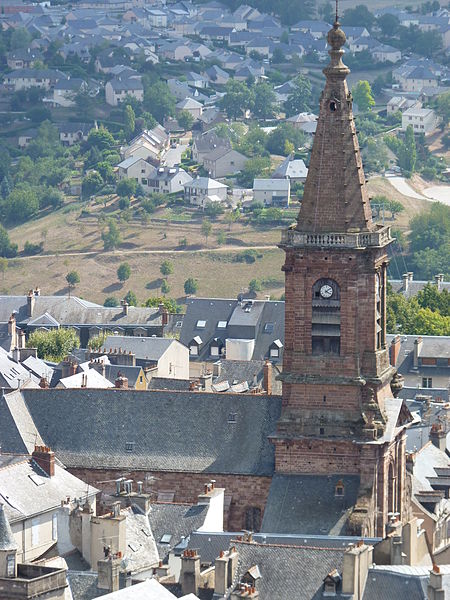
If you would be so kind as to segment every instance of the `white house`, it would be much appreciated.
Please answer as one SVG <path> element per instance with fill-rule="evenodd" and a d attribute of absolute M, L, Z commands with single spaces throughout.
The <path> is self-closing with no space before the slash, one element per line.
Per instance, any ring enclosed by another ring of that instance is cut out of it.
<path fill-rule="evenodd" d="M 423 107 L 419 101 L 411 99 L 406 98 L 401 96 L 395 96 L 388 101 L 387 106 L 387 114 L 393 114 L 397 112 L 403 113 L 404 111 L 414 107 L 419 108 Z"/>
<path fill-rule="evenodd" d="M 186 98 L 180 101 L 176 105 L 177 112 L 185 111 L 191 114 L 194 119 L 198 119 L 201 116 L 203 108 L 202 104 L 196 100 L 192 98 Z"/>
<path fill-rule="evenodd" d="M 396 48 L 389 45 L 382 44 L 372 49 L 371 53 L 374 58 L 377 62 L 388 62 L 395 63 L 401 60 L 402 56 L 400 50 Z"/>
<path fill-rule="evenodd" d="M 162 166 L 155 170 L 155 171 L 148 183 L 151 191 L 156 192 L 169 194 L 176 193 L 183 191 L 185 185 L 192 181 L 193 178 L 183 169 L 176 165 L 172 167 Z"/>
<path fill-rule="evenodd" d="M 402 130 L 405 131 L 409 125 L 412 125 L 415 133 L 422 133 L 427 134 L 431 133 L 436 129 L 438 122 L 436 114 L 433 109 L 419 108 L 413 107 L 403 112 L 402 117 Z"/>
<path fill-rule="evenodd" d="M 220 202 L 226 200 L 228 187 L 224 184 L 208 177 L 199 177 L 184 185 L 184 189 L 185 199 L 191 204 L 204 208 L 208 202 Z"/>
<path fill-rule="evenodd" d="M 107 105 L 116 106 L 128 96 L 134 97 L 137 101 L 142 102 L 144 97 L 144 88 L 140 79 L 132 78 L 121 79 L 119 78 L 115 78 L 105 84 L 105 98 Z"/>
<path fill-rule="evenodd" d="M 204 157 L 203 162 L 204 167 L 212 177 L 224 177 L 228 175 L 232 175 L 240 171 L 245 165 L 249 158 L 235 150 L 228 148 L 220 147 L 215 149 L 208 155 Z"/>
<path fill-rule="evenodd" d="M 118 169 L 118 176 L 119 180 L 126 179 L 134 179 L 139 183 L 145 187 L 149 187 L 150 185 L 149 180 L 156 174 L 156 168 L 142 158 L 135 156 L 131 156 L 117 165 Z"/>
<path fill-rule="evenodd" d="M 274 178 L 272 179 L 255 179 L 253 187 L 254 195 L 254 200 L 263 202 L 267 206 L 288 206 L 290 199 L 290 181 L 288 178 L 284 179 L 278 179 Z"/>

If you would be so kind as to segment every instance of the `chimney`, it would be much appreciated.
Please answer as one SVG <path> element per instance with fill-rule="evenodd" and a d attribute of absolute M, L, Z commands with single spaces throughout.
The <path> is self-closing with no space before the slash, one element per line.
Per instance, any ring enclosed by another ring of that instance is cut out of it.
<path fill-rule="evenodd" d="M 222 364 L 220 360 L 214 363 L 213 364 L 213 376 L 217 377 L 221 375 Z"/>
<path fill-rule="evenodd" d="M 33 292 L 34 296 L 38 297 L 39 295 L 40 297 L 40 288 L 36 286 L 36 287 Z"/>
<path fill-rule="evenodd" d="M 430 433 L 430 440 L 434 446 L 435 446 L 443 452 L 446 453 L 446 433 L 442 426 L 442 424 L 434 423 L 431 428 Z"/>
<path fill-rule="evenodd" d="M 46 378 L 47 377 L 41 377 L 39 384 L 39 387 L 43 389 L 47 389 L 49 388 L 49 384 Z"/>
<path fill-rule="evenodd" d="M 391 343 L 390 352 L 390 361 L 392 366 L 396 366 L 401 347 L 401 339 L 399 335 L 396 335 L 392 341 Z"/>
<path fill-rule="evenodd" d="M 128 315 L 129 309 L 129 305 L 127 301 L 125 300 L 124 300 L 121 302 L 123 315 Z"/>
<path fill-rule="evenodd" d="M 408 272 L 408 278 L 409 282 L 412 282 L 413 280 L 413 276 L 414 276 L 413 272 Z"/>
<path fill-rule="evenodd" d="M 428 600 L 441 600 L 447 598 L 446 588 L 447 576 L 443 582 L 443 574 L 442 574 L 439 566 L 433 563 L 433 567 L 430 572 L 430 576 L 427 591 L 427 596 Z"/>
<path fill-rule="evenodd" d="M 20 330 L 18 336 L 18 345 L 20 349 L 22 349 L 26 348 L 26 339 L 25 332 L 22 330 Z"/>
<path fill-rule="evenodd" d="M 183 551 L 181 562 L 181 571 L 180 578 L 183 596 L 184 595 L 192 594 L 197 595 L 200 583 L 200 557 L 196 550 L 188 550 Z"/>
<path fill-rule="evenodd" d="M 200 381 L 202 389 L 206 392 L 210 392 L 212 389 L 212 374 L 211 372 L 209 373 L 205 373 L 200 377 Z"/>
<path fill-rule="evenodd" d="M 27 314 L 28 318 L 33 316 L 35 301 L 35 296 L 32 289 L 28 292 L 27 301 Z"/>
<path fill-rule="evenodd" d="M 414 342 L 414 357 L 413 359 L 414 367 L 418 367 L 419 365 L 419 359 L 423 344 L 423 338 L 419 336 Z"/>
<path fill-rule="evenodd" d="M 115 388 L 120 389 L 128 389 L 128 379 L 119 372 L 115 381 Z"/>
<path fill-rule="evenodd" d="M 163 303 L 160 303 L 159 306 L 159 314 L 160 312 L 163 327 L 167 325 L 168 321 L 168 312 L 166 308 Z"/>
<path fill-rule="evenodd" d="M 442 274 L 438 274 L 434 276 L 435 284 L 439 292 L 440 291 L 442 290 L 442 284 L 444 280 L 444 275 Z"/>
<path fill-rule="evenodd" d="M 263 368 L 263 386 L 265 391 L 267 395 L 271 395 L 272 393 L 272 363 L 268 360 L 266 360 L 266 361 Z"/>
<path fill-rule="evenodd" d="M 16 344 L 16 339 L 15 341 L 16 333 L 16 319 L 14 314 L 11 314 L 11 315 L 8 321 L 8 335 L 12 337 L 13 339 L 12 341 L 15 346 Z"/>
<path fill-rule="evenodd" d="M 344 557 L 342 580 L 342 594 L 353 595 L 354 600 L 361 600 L 365 586 L 369 568 L 373 562 L 372 559 L 373 547 L 367 545 L 361 540 L 354 546 L 350 548 L 345 552 Z"/>
<path fill-rule="evenodd" d="M 87 374 L 85 373 L 82 374 L 81 388 L 87 388 Z"/>
<path fill-rule="evenodd" d="M 99 560 L 97 564 L 98 568 L 98 579 L 97 586 L 99 589 L 106 590 L 110 592 L 114 592 L 119 590 L 119 577 L 121 560 L 121 556 L 109 556 L 104 559 Z"/>
<path fill-rule="evenodd" d="M 32 458 L 46 474 L 50 477 L 55 476 L 55 456 L 53 451 L 49 447 L 45 446 L 36 446 L 32 454 Z"/>
<path fill-rule="evenodd" d="M 403 292 L 407 292 L 409 287 L 409 275 L 410 274 L 406 273 L 402 275 L 403 284 L 402 286 L 402 290 Z"/>

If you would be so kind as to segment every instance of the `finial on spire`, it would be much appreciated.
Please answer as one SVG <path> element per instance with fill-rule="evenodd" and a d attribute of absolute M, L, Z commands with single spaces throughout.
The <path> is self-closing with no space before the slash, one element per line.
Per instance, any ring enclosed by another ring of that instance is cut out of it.
<path fill-rule="evenodd" d="M 339 21 L 339 0 L 336 0 L 336 15 L 335 22 L 338 23 Z"/>

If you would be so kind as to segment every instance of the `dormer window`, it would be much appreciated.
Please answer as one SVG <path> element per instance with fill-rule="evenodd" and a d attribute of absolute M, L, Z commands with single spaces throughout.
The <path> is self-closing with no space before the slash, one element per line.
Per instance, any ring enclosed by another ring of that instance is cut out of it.
<path fill-rule="evenodd" d="M 270 358 L 274 358 L 275 359 L 280 358 L 280 353 L 283 346 L 283 345 L 279 339 L 277 339 L 270 345 L 269 350 L 269 354 Z"/>
<path fill-rule="evenodd" d="M 335 490 L 335 496 L 338 497 L 343 497 L 344 495 L 344 485 L 342 480 L 339 480 L 336 485 Z"/>
<path fill-rule="evenodd" d="M 200 336 L 196 336 L 189 344 L 189 349 L 191 357 L 192 356 L 198 356 L 200 347 L 202 343 L 202 338 L 201 340 Z"/>

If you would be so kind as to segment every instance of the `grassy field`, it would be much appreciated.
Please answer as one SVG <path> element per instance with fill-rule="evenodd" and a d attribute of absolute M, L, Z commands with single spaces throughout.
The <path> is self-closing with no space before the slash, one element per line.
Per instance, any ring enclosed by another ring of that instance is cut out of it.
<path fill-rule="evenodd" d="M 101 304 L 111 294 L 120 300 L 130 288 L 135 292 L 140 302 L 160 294 L 161 276 L 159 269 L 162 261 L 167 258 L 174 263 L 174 273 L 169 276 L 170 296 L 183 299 L 183 283 L 189 277 L 195 277 L 199 283 L 198 296 L 233 297 L 246 289 L 250 280 L 256 277 L 264 282 L 259 296 L 279 297 L 284 292 L 281 268 L 284 258 L 283 252 L 275 247 L 280 239 L 282 227 L 259 229 L 241 222 L 233 224 L 230 230 L 221 218 L 213 222 L 213 231 L 207 242 L 201 233 L 201 219 L 196 218 L 180 223 L 171 221 L 121 222 L 120 227 L 123 243 L 118 251 L 104 253 L 101 237 L 102 225 L 92 211 L 86 216 L 81 215 L 81 205 L 74 203 L 54 213 L 11 230 L 10 237 L 22 248 L 25 241 L 37 242 L 44 241 L 44 255 L 9 260 L 9 269 L 0 284 L 1 293 L 22 294 L 34 286 L 39 286 L 44 294 L 68 294 L 65 277 L 71 269 L 79 272 L 81 281 L 73 293 Z M 376 178 L 369 181 L 370 196 L 384 195 L 401 201 L 406 209 L 394 222 L 387 219 L 387 223 L 406 231 L 410 217 L 427 207 L 427 202 L 406 198 L 394 189 L 386 179 Z M 270 247 L 257 250 L 258 258 L 251 264 L 236 261 L 236 256 L 247 247 Z M 116 273 L 118 265 L 125 260 L 131 265 L 132 276 L 123 286 L 118 282 Z M 221 231 L 227 233 L 227 244 L 219 247 L 216 234 Z M 151 216 L 160 219 L 167 215 L 167 208 Z M 179 244 L 182 238 L 187 238 L 188 245 L 182 252 Z M 159 254 L 154 251 L 164 251 L 168 254 Z"/>

